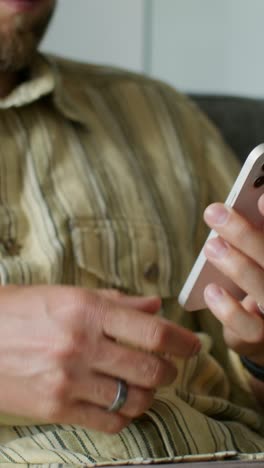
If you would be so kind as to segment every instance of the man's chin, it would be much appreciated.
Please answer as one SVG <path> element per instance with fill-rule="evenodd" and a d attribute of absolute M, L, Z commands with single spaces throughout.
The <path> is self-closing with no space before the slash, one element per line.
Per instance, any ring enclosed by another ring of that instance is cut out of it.
<path fill-rule="evenodd" d="M 32 33 L 25 33 L 27 34 L 12 36 L 1 41 L 1 33 L 0 36 L 0 51 L 0 71 L 16 72 L 22 69 L 27 67 L 31 62 L 35 54 L 36 54 L 37 46 L 36 40 Z"/>
<path fill-rule="evenodd" d="M 0 71 L 12 71 L 16 72 L 28 66 L 36 53 L 37 48 L 46 30 L 52 16 L 56 3 L 52 2 L 49 10 L 31 25 L 23 16 L 18 15 L 8 24 L 0 21 Z"/>

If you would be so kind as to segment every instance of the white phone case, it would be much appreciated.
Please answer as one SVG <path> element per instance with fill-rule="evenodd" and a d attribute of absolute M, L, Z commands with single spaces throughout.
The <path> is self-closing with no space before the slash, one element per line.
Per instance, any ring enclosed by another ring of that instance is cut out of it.
<path fill-rule="evenodd" d="M 249 220 L 253 224 L 260 228 L 264 227 L 264 219 L 259 212 L 257 202 L 262 193 L 264 193 L 264 144 L 260 144 L 250 153 L 243 166 L 227 198 L 225 204 L 232 207 L 238 212 Z M 207 307 L 203 295 L 205 287 L 210 283 L 215 283 L 222 287 L 239 300 L 242 300 L 245 295 L 231 280 L 209 263 L 202 249 L 182 289 L 178 298 L 179 303 L 187 310 L 191 311 L 203 309 Z M 212 230 L 207 239 L 218 236 L 216 232 Z"/>

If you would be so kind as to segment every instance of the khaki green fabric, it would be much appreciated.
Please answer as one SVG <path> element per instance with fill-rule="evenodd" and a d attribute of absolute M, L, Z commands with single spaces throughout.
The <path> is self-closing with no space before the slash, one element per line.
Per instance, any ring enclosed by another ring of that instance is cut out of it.
<path fill-rule="evenodd" d="M 201 218 L 204 209 L 212 200 L 223 200 L 238 171 L 237 163 L 217 132 L 192 103 L 167 85 L 123 71 L 74 63 L 63 60 L 38 56 L 32 66 L 26 81 L 0 102 L 0 278 L 2 284 L 70 284 L 86 287 L 112 287 L 134 294 L 159 294 L 163 299 L 163 315 L 198 331 L 204 347 L 198 356 L 188 361 L 176 360 L 179 374 L 174 384 L 158 392 L 153 407 L 119 434 L 110 436 L 72 426 L 47 425 L 5 415 L 0 416 L 0 464 L 77 465 L 132 463 L 151 460 L 214 459 L 238 456 L 247 458 L 264 457 L 263 416 L 248 388 L 247 380 L 236 355 L 228 351 L 224 344 L 220 326 L 207 310 L 193 315 L 183 312 L 177 304 L 177 295 L 207 232 Z"/>

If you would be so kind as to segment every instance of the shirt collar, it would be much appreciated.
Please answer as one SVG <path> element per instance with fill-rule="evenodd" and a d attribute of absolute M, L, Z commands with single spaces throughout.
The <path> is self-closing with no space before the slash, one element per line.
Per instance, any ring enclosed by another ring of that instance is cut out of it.
<path fill-rule="evenodd" d="M 56 107 L 64 116 L 71 120 L 87 126 L 89 118 L 87 106 L 87 99 L 84 98 L 84 90 L 80 86 L 76 85 L 76 76 L 75 78 L 67 73 L 61 64 L 61 60 L 53 56 L 44 56 L 48 62 L 54 78 L 53 100 Z"/>
<path fill-rule="evenodd" d="M 81 95 L 82 91 L 75 85 L 74 80 L 66 76 L 60 69 L 59 60 L 52 56 L 44 55 L 38 53 L 28 71 L 26 79 L 20 84 L 7 96 L 0 99 L 0 109 L 6 109 L 14 107 L 22 107 L 38 100 L 42 97 L 49 95 L 52 97 L 55 107 L 67 118 L 87 126 L 87 107 Z"/>
<path fill-rule="evenodd" d="M 21 107 L 39 99 L 40 98 L 53 92 L 55 88 L 55 77 L 49 64 L 41 55 L 37 55 L 30 68 L 27 73 L 27 79 L 14 88 L 14 90 L 7 96 L 0 99 L 0 109 L 6 109 L 14 107 Z"/>

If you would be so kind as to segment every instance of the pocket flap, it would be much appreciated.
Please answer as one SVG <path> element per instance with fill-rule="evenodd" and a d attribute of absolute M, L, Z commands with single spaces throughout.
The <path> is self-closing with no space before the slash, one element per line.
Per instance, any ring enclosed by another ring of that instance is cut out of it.
<path fill-rule="evenodd" d="M 174 248 L 170 247 L 162 226 L 156 224 L 118 219 L 99 219 L 75 218 L 70 221 L 73 248 L 76 262 L 78 266 L 98 278 L 102 287 L 114 287 L 130 293 L 148 295 L 157 294 L 163 297 L 169 297 L 176 296 L 179 288 L 177 274 L 173 270 L 172 265 L 176 262 L 177 253 Z"/>

